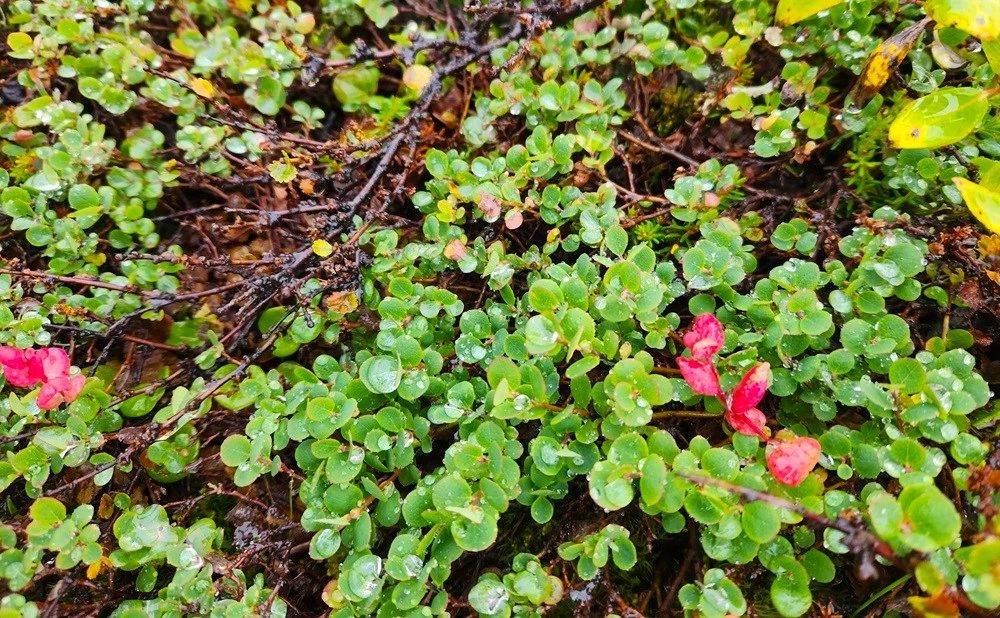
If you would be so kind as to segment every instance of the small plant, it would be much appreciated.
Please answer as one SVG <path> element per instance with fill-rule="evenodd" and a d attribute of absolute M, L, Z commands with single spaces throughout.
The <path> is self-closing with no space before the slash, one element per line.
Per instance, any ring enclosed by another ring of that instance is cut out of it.
<path fill-rule="evenodd" d="M 387 618 L 683 615 L 694 618 L 770 615 L 993 616 L 1000 608 L 1000 516 L 995 351 L 999 320 L 1000 212 L 1000 23 L 994 0 L 581 0 L 502 2 L 347 0 L 9 0 L 0 11 L 5 56 L 0 66 L 0 303 L 0 616 Z"/>
<path fill-rule="evenodd" d="M 766 393 L 770 368 L 768 363 L 757 364 L 745 373 L 737 386 L 728 394 L 723 393 L 713 358 L 724 345 L 724 332 L 721 324 L 713 314 L 701 314 L 695 320 L 691 330 L 682 338 L 692 357 L 678 357 L 677 362 L 684 379 L 695 393 L 718 398 L 725 410 L 725 419 L 733 429 L 740 433 L 768 440 L 765 415 L 756 408 Z M 767 456 L 768 465 L 775 477 L 786 485 L 798 485 L 819 461 L 820 445 L 814 438 L 801 437 L 786 441 L 778 442 Z"/>

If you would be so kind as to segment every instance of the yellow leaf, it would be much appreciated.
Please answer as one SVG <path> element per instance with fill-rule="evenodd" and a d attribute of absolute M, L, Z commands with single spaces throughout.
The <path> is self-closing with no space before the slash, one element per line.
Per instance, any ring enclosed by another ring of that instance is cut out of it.
<path fill-rule="evenodd" d="M 453 239 L 445 248 L 443 252 L 445 257 L 454 261 L 459 261 L 466 256 L 468 252 L 463 242 L 458 239 Z"/>
<path fill-rule="evenodd" d="M 99 576 L 104 569 L 105 566 L 111 566 L 112 564 L 108 558 L 102 556 L 99 560 L 88 566 L 86 574 L 87 579 L 92 580 Z"/>
<path fill-rule="evenodd" d="M 911 102 L 905 106 L 890 126 L 888 136 L 893 147 L 903 149 L 933 149 L 956 143 L 974 131 L 989 111 L 988 93 L 977 88 L 961 87 L 946 87 Z"/>
<path fill-rule="evenodd" d="M 846 0 L 779 0 L 776 12 L 776 19 L 779 24 L 784 25 L 791 25 L 844 2 Z"/>
<path fill-rule="evenodd" d="M 215 92 L 213 84 L 208 80 L 201 78 L 197 78 L 191 81 L 191 89 L 198 95 L 204 98 L 212 98 Z"/>
<path fill-rule="evenodd" d="M 333 252 L 333 246 L 327 241 L 323 239 L 316 239 L 312 245 L 312 249 L 315 254 L 323 258 L 329 257 Z"/>
<path fill-rule="evenodd" d="M 980 185 L 961 177 L 957 177 L 953 180 L 971 213 L 988 229 L 992 232 L 1000 234 L 1000 193 L 992 191 Z"/>
<path fill-rule="evenodd" d="M 87 262 L 99 267 L 102 266 L 106 262 L 107 258 L 106 254 L 102 253 L 86 255 L 83 259 Z"/>
<path fill-rule="evenodd" d="M 926 14 L 943 26 L 953 26 L 966 32 L 984 41 L 991 41 L 1000 37 L 1000 6 L 997 0 L 927 0 L 924 6 Z"/>
<path fill-rule="evenodd" d="M 33 40 L 30 34 L 22 32 L 11 32 L 7 37 L 7 46 L 13 51 L 21 51 L 33 45 Z"/>
<path fill-rule="evenodd" d="M 350 313 L 357 309 L 358 305 L 357 291 L 345 291 L 343 292 L 335 292 L 326 298 L 326 305 L 329 310 L 335 313 L 344 314 Z"/>
<path fill-rule="evenodd" d="M 113 515 L 115 507 L 113 499 L 109 494 L 102 494 L 98 509 L 98 516 L 102 519 L 108 520 Z"/>
<path fill-rule="evenodd" d="M 303 13 L 298 19 L 295 26 L 296 31 L 302 34 L 308 34 L 314 30 L 316 22 L 315 16 L 311 13 Z"/>
<path fill-rule="evenodd" d="M 987 58 L 987 60 L 993 70 L 994 74 L 1000 75 L 1000 39 L 988 42 L 983 42 L 982 49 Z"/>
<path fill-rule="evenodd" d="M 894 70 L 900 65 L 914 45 L 919 39 L 930 20 L 926 19 L 904 29 L 882 42 L 870 55 L 859 79 L 849 97 L 854 105 L 863 106 L 885 85 Z"/>
<path fill-rule="evenodd" d="M 406 86 L 411 89 L 420 92 L 427 86 L 432 76 L 432 72 L 430 68 L 425 65 L 416 64 L 407 68 L 403 75 L 403 81 Z"/>

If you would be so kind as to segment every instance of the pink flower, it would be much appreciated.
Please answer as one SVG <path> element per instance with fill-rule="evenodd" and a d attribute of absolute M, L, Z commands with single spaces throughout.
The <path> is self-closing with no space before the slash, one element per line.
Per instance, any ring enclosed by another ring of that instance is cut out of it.
<path fill-rule="evenodd" d="M 36 400 L 38 407 L 43 410 L 51 410 L 62 404 L 74 401 L 82 390 L 86 380 L 82 374 L 76 374 L 71 376 L 57 376 L 48 381 L 40 390 Z"/>
<path fill-rule="evenodd" d="M 778 444 L 767 456 L 768 467 L 776 479 L 785 485 L 796 486 L 802 482 L 818 463 L 822 448 L 816 439 L 805 437 L 798 437 L 791 440 Z"/>
<path fill-rule="evenodd" d="M 677 360 L 678 366 L 684 379 L 695 393 L 705 395 L 721 397 L 722 393 L 718 375 L 713 364 L 709 361 L 691 359 L 680 356 Z"/>
<path fill-rule="evenodd" d="M 763 431 L 766 424 L 766 417 L 760 410 L 753 408 L 744 412 L 736 412 L 730 409 L 725 415 L 725 419 L 735 431 L 746 435 L 757 436 L 767 441 L 767 434 Z"/>
<path fill-rule="evenodd" d="M 736 413 L 744 413 L 754 408 L 763 398 L 766 392 L 769 372 L 770 367 L 768 363 L 760 363 L 746 373 L 732 394 L 729 408 Z"/>
<path fill-rule="evenodd" d="M 690 351 L 693 359 L 707 361 L 720 350 L 724 343 L 724 333 L 721 324 L 713 314 L 706 313 L 700 315 L 695 318 L 692 329 L 683 338 L 683 342 Z"/>
<path fill-rule="evenodd" d="M 45 379 L 45 374 L 41 365 L 36 360 L 36 351 L 31 349 L 24 350 L 8 346 L 0 346 L 0 363 L 7 381 L 13 387 L 32 387 Z"/>

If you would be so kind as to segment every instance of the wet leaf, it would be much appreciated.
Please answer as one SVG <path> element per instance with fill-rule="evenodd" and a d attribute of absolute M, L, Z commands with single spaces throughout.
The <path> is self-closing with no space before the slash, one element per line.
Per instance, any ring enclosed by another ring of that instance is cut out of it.
<path fill-rule="evenodd" d="M 403 78 L 403 83 L 409 88 L 418 92 L 422 91 L 430 81 L 432 74 L 431 69 L 425 65 L 417 64 L 409 67 L 404 71 Z"/>
<path fill-rule="evenodd" d="M 818 462 L 821 452 L 821 447 L 818 441 L 812 438 L 800 437 L 787 442 L 781 443 L 767 455 L 767 463 L 770 470 L 776 479 L 785 485 L 796 486 L 800 484 L 812 470 Z"/>
<path fill-rule="evenodd" d="M 1000 192 L 995 192 L 964 178 L 957 177 L 953 180 L 971 212 L 986 228 L 995 233 L 1000 233 Z"/>
<path fill-rule="evenodd" d="M 762 400 L 767 389 L 770 367 L 769 363 L 760 363 L 747 372 L 732 393 L 730 407 L 733 412 L 744 413 L 752 409 Z"/>
<path fill-rule="evenodd" d="M 323 239 L 318 239 L 313 242 L 312 247 L 313 252 L 320 257 L 329 257 L 333 252 L 333 246 L 327 241 Z"/>
<path fill-rule="evenodd" d="M 684 379 L 695 393 L 713 396 L 721 395 L 721 389 L 718 376 L 714 365 L 710 362 L 702 361 L 680 357 L 676 361 Z"/>
<path fill-rule="evenodd" d="M 708 360 L 721 349 L 724 343 L 724 333 L 721 324 L 714 315 L 705 313 L 695 318 L 691 331 L 684 335 L 683 340 L 685 345 L 691 352 L 692 357 L 699 360 Z"/>
<path fill-rule="evenodd" d="M 825 10 L 844 2 L 844 0 L 779 0 L 776 12 L 776 19 L 779 24 L 784 25 L 791 25 L 803 20 Z"/>
<path fill-rule="evenodd" d="M 1000 13 L 995 0 L 929 0 L 924 5 L 925 13 L 943 26 L 953 26 L 985 41 L 991 41 L 1000 37 Z"/>
<path fill-rule="evenodd" d="M 1000 39 L 996 39 L 997 40 L 983 42 L 982 49 L 989 63 L 995 74 L 1000 75 Z"/>
<path fill-rule="evenodd" d="M 922 618 L 956 618 L 960 615 L 958 607 L 954 600 L 946 593 L 942 593 L 932 597 L 920 597 L 914 596 L 909 598 L 910 603 L 916 614 Z"/>
<path fill-rule="evenodd" d="M 191 81 L 191 89 L 198 95 L 205 98 L 210 98 L 214 96 L 215 92 L 213 84 L 207 80 L 202 78 L 197 78 Z"/>
<path fill-rule="evenodd" d="M 904 29 L 887 39 L 876 48 L 870 55 L 858 81 L 848 97 L 854 106 L 863 106 L 885 85 L 894 70 L 898 67 L 921 36 L 930 20 L 924 20 Z"/>
<path fill-rule="evenodd" d="M 903 149 L 938 148 L 958 142 L 975 130 L 990 109 L 987 96 L 982 90 L 975 88 L 942 88 L 938 91 L 909 103 L 895 119 L 889 129 L 889 139 L 894 147 Z"/>

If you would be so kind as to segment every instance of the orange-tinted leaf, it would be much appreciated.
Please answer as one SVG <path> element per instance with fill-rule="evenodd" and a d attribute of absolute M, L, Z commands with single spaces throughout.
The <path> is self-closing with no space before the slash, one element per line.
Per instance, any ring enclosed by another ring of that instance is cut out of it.
<path fill-rule="evenodd" d="M 468 251 L 464 244 L 461 240 L 455 239 L 448 243 L 443 252 L 445 257 L 454 261 L 458 261 L 467 255 Z"/>
<path fill-rule="evenodd" d="M 916 614 L 922 618 L 959 618 L 959 608 L 953 599 L 947 593 L 943 592 L 932 597 L 920 597 L 914 596 L 909 598 L 910 603 Z"/>

